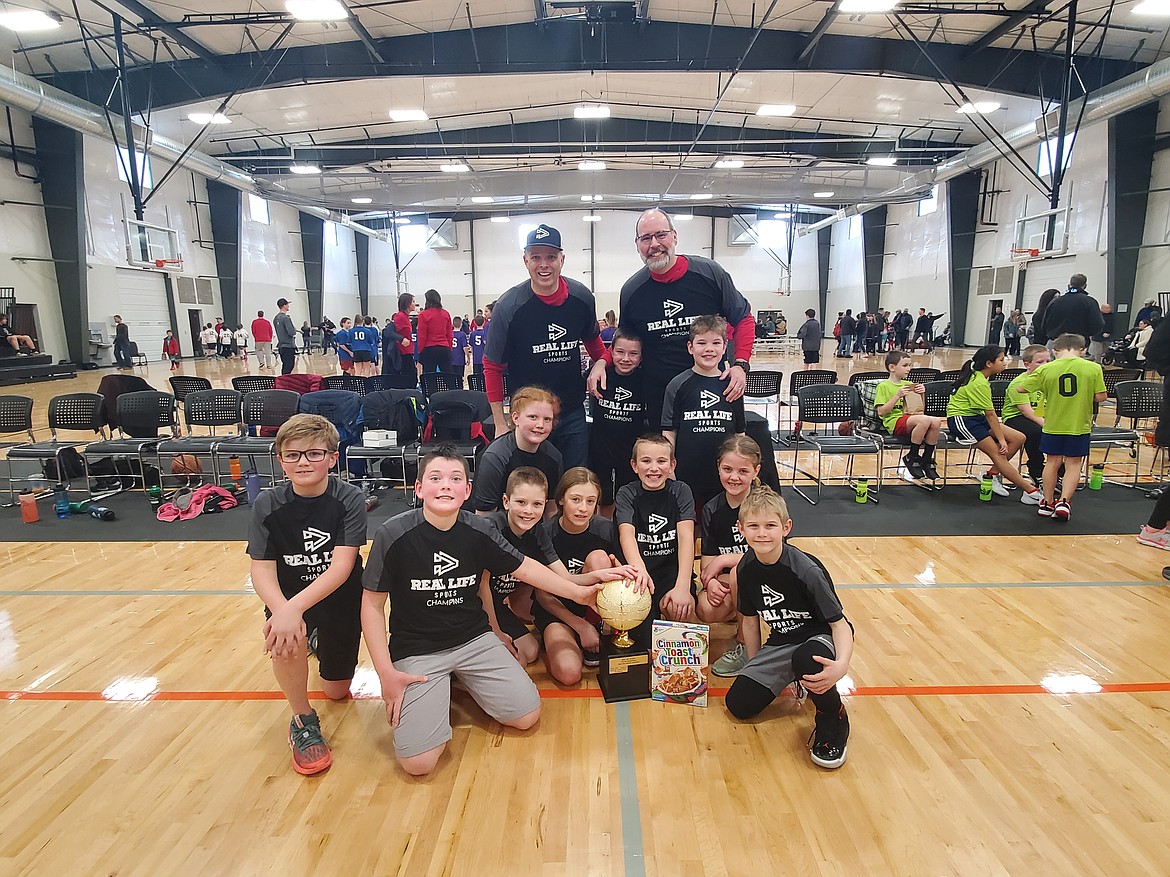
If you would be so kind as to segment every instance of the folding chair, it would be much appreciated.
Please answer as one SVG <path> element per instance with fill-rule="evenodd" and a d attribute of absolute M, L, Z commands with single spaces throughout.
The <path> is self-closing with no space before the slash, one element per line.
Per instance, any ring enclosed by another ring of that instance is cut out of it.
<path fill-rule="evenodd" d="M 1139 469 L 1140 465 L 1138 455 L 1141 439 L 1138 429 L 1138 421 L 1150 418 L 1156 419 L 1160 416 L 1163 388 L 1160 382 L 1129 380 L 1115 383 L 1113 389 L 1116 401 L 1116 416 L 1114 427 L 1101 427 L 1094 424 L 1090 433 L 1090 447 L 1105 447 L 1105 453 L 1100 462 L 1108 466 L 1109 450 L 1115 446 L 1128 446 L 1133 468 L 1133 483 L 1106 479 L 1110 483 L 1132 488 L 1138 487 Z M 1119 426 L 1122 418 L 1128 418 L 1132 424 L 1128 430 Z M 1087 460 L 1082 472 L 1082 478 L 1087 479 L 1091 464 Z M 1115 466 L 1128 465 L 1124 463 L 1114 463 Z"/>
<path fill-rule="evenodd" d="M 941 373 L 939 369 L 928 367 L 917 367 L 911 369 L 908 375 L 908 380 L 914 383 L 920 383 L 924 385 L 932 381 L 938 380 Z"/>
<path fill-rule="evenodd" d="M 957 380 L 958 380 L 961 374 L 961 370 L 952 370 L 948 371 L 942 371 L 934 380 L 948 382 L 953 384 Z M 1005 373 L 1001 373 L 1002 376 Z"/>
<path fill-rule="evenodd" d="M 238 456 L 266 456 L 270 464 L 270 484 L 276 484 L 275 431 L 297 412 L 300 394 L 290 390 L 271 389 L 251 392 L 244 395 L 241 404 L 242 423 L 246 433 L 237 437 L 226 438 L 213 446 L 211 458 L 215 483 L 220 483 L 220 460 L 225 457 Z M 260 435 L 263 430 L 271 431 L 272 435 Z M 256 468 L 253 459 L 253 467 L 257 475 L 261 474 Z"/>
<path fill-rule="evenodd" d="M 1103 376 L 1107 397 L 1107 401 L 1112 400 L 1116 405 L 1117 393 L 1117 386 L 1123 381 L 1139 381 L 1143 379 L 1144 372 L 1140 369 L 1133 369 L 1119 368 L 1117 369 L 1103 369 Z"/>
<path fill-rule="evenodd" d="M 997 378 L 1001 380 L 1010 381 L 1019 375 L 1024 373 L 1027 370 L 1024 368 L 1006 368 L 998 374 Z M 958 380 L 958 372 L 954 372 L 955 377 L 951 380 Z M 949 371 L 943 374 L 951 374 Z"/>
<path fill-rule="evenodd" d="M 209 389 L 189 393 L 182 412 L 188 436 L 161 442 L 155 450 L 161 476 L 166 470 L 162 464 L 163 458 L 171 459 L 184 455 L 209 458 L 213 455 L 217 445 L 225 439 L 242 436 L 242 394 L 235 390 L 225 389 Z M 222 427 L 234 427 L 234 434 L 220 436 L 215 430 Z M 208 435 L 194 435 L 195 426 L 207 428 Z"/>
<path fill-rule="evenodd" d="M 240 375 L 232 378 L 231 382 L 234 389 L 245 395 L 251 392 L 274 389 L 276 375 Z"/>
<path fill-rule="evenodd" d="M 368 376 L 364 378 L 364 389 L 361 395 L 382 390 L 396 389 L 401 390 L 412 390 L 418 387 L 417 377 L 413 375 L 397 374 L 382 374 L 380 375 Z"/>
<path fill-rule="evenodd" d="M 467 389 L 479 392 L 486 392 L 485 379 L 483 373 L 472 373 L 466 375 Z"/>
<path fill-rule="evenodd" d="M 385 460 L 397 460 L 401 463 L 402 485 L 407 494 L 407 502 L 413 506 L 415 498 L 408 479 L 407 462 L 417 458 L 418 443 L 414 434 L 405 441 L 400 430 L 397 445 L 390 447 L 369 447 L 364 445 L 354 445 L 348 448 L 347 457 L 349 461 L 365 461 L 367 465 L 366 479 L 377 483 L 383 481 L 393 484 L 395 479 L 381 473 L 381 463 Z M 421 391 L 413 388 L 373 392 L 378 394 L 365 399 L 363 406 L 364 427 L 367 432 L 372 429 L 393 429 L 395 422 L 393 415 L 394 405 L 410 405 L 412 399 L 415 407 L 421 409 L 425 404 Z M 393 405 L 383 403 L 380 409 L 375 408 L 374 403 L 379 402 L 382 395 L 397 394 Z M 342 479 L 353 480 L 348 468 L 343 468 Z M 376 410 L 384 411 L 384 419 L 374 420 Z M 373 474 L 376 463 L 380 474 Z"/>
<path fill-rule="evenodd" d="M 88 444 L 81 454 L 85 466 L 88 490 L 91 500 L 94 496 L 89 488 L 90 461 L 107 457 L 132 457 L 138 461 L 139 472 L 119 473 L 119 478 L 129 478 L 133 485 L 129 488 L 120 487 L 103 495 L 111 495 L 125 489 L 133 489 L 134 482 L 140 482 L 142 491 L 146 492 L 148 467 L 146 452 L 155 450 L 164 439 L 178 437 L 179 431 L 176 415 L 177 407 L 174 395 L 154 390 L 122 393 L 117 400 L 118 437 Z M 159 430 L 166 430 L 161 436 Z"/>
<path fill-rule="evenodd" d="M 63 439 L 58 431 L 87 432 L 95 433 L 101 438 L 106 437 L 103 422 L 103 396 L 96 393 L 73 393 L 51 397 L 48 409 L 48 422 L 51 436 L 49 441 L 34 441 L 9 447 L 6 455 L 10 468 L 12 460 L 28 460 L 43 464 L 49 460 L 55 461 L 56 469 L 62 481 L 68 481 L 60 454 L 66 448 L 77 448 L 93 439 Z M 9 489 L 12 494 L 11 467 Z"/>
<path fill-rule="evenodd" d="M 859 371 L 851 374 L 848 383 L 849 386 L 858 386 L 861 382 L 878 381 L 885 380 L 888 376 L 888 372 L 870 371 Z"/>
<path fill-rule="evenodd" d="M 208 390 L 212 388 L 211 382 L 208 378 L 195 376 L 181 376 L 177 375 L 169 378 L 172 391 L 178 405 L 183 406 L 187 395 L 191 393 Z"/>
<path fill-rule="evenodd" d="M 33 400 L 28 397 L 12 395 L 1 395 L 0 400 L 0 435 L 13 435 L 22 433 L 27 436 L 29 442 L 19 441 L 8 441 L 0 442 L 0 448 L 9 448 L 24 444 L 36 442 L 32 421 Z M 7 459 L 8 469 L 8 482 L 10 501 L 0 507 L 10 507 L 17 502 L 12 473 L 11 459 Z"/>
<path fill-rule="evenodd" d="M 835 384 L 838 378 L 836 371 L 826 370 L 808 370 L 793 372 L 790 376 L 789 396 L 788 400 L 780 400 L 780 407 L 796 407 L 796 400 L 800 389 L 807 386 L 825 384 Z M 799 418 L 790 421 L 793 429 L 793 435 L 798 435 L 798 430 L 796 426 L 799 422 Z M 787 442 L 791 444 L 790 437 L 780 439 L 782 443 Z"/>
<path fill-rule="evenodd" d="M 777 405 L 777 414 L 776 429 L 779 429 L 780 398 L 782 385 L 783 372 L 764 370 L 752 370 L 747 373 L 744 394 L 745 399 L 764 399 L 764 415 L 767 420 L 768 406 L 774 401 Z"/>
<path fill-rule="evenodd" d="M 322 390 L 341 390 L 355 393 L 362 397 L 367 391 L 366 382 L 367 378 L 350 375 L 333 375 L 322 378 Z"/>
<path fill-rule="evenodd" d="M 836 428 L 842 422 L 857 422 L 862 413 L 861 397 L 857 388 L 843 385 L 823 383 L 804 386 L 797 390 L 798 418 L 801 423 L 832 425 L 832 433 L 806 433 L 802 437 L 816 451 L 817 469 L 815 476 L 794 466 L 792 488 L 812 505 L 816 505 L 822 497 L 822 488 L 826 479 L 823 473 L 823 455 L 828 454 L 848 457 L 848 468 L 843 476 L 834 476 L 827 480 L 840 480 L 847 484 L 856 484 L 853 475 L 853 457 L 860 455 L 874 455 L 878 460 L 876 471 L 876 485 L 869 495 L 873 502 L 878 502 L 882 484 L 880 460 L 881 444 L 873 438 L 857 431 L 849 435 L 841 435 Z M 816 500 L 797 487 L 796 476 L 798 472 L 814 479 L 817 485 Z"/>
<path fill-rule="evenodd" d="M 463 389 L 463 376 L 451 373 L 435 372 L 424 372 L 421 377 L 420 385 L 424 397 L 428 400 L 437 393 Z"/>
<path fill-rule="evenodd" d="M 146 355 L 140 352 L 137 342 L 131 341 L 128 344 L 128 355 L 131 360 L 136 366 L 148 367 L 148 359 Z"/>

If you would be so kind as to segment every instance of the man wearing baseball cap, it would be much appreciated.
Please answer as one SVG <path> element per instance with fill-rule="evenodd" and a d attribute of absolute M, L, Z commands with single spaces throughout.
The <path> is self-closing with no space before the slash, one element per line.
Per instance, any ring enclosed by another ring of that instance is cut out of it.
<path fill-rule="evenodd" d="M 291 374 L 295 366 L 296 356 L 296 328 L 288 312 L 290 303 L 286 298 L 281 298 L 277 301 L 278 313 L 274 318 L 273 322 L 281 364 L 281 374 Z"/>
<path fill-rule="evenodd" d="M 483 360 L 486 392 L 493 411 L 498 436 L 512 427 L 503 415 L 503 377 L 506 372 L 512 393 L 526 385 L 541 385 L 557 395 L 561 404 L 559 419 L 549 440 L 562 455 L 564 469 L 586 465 L 588 446 L 585 417 L 585 385 L 581 370 L 580 345 L 584 346 L 593 362 L 603 354 L 593 293 L 583 283 L 560 276 L 565 260 L 560 231 L 542 223 L 528 234 L 522 257 L 530 278 L 506 291 L 495 305 Z"/>

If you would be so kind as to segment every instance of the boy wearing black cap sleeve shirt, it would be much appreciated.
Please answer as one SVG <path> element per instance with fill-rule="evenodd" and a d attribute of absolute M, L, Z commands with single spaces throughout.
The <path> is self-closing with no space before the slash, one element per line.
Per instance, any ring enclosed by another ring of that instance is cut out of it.
<path fill-rule="evenodd" d="M 639 366 L 641 362 L 641 341 L 626 331 L 618 330 L 615 334 L 610 351 L 614 361 L 606 370 L 606 385 L 598 397 L 590 397 L 592 423 L 589 434 L 589 467 L 597 476 L 601 483 L 600 512 L 611 517 L 616 491 L 635 479 L 630 463 L 634 440 L 646 431 L 645 416 L 646 406 Z"/>
<path fill-rule="evenodd" d="M 592 603 L 597 588 L 575 585 L 517 551 L 485 520 L 459 510 L 471 493 L 466 461 L 454 447 L 441 445 L 421 460 L 415 490 L 423 506 L 387 520 L 376 532 L 363 580 L 361 616 L 362 633 L 379 679 L 399 763 L 412 776 L 432 772 L 452 735 L 450 723 L 450 677 L 457 676 L 479 704 L 495 721 L 522 730 L 534 726 L 540 717 L 540 698 L 532 681 L 492 631 L 484 605 L 483 571 L 512 575 L 518 580 L 566 598 Z M 391 595 L 390 646 L 386 641 L 386 600 Z"/>

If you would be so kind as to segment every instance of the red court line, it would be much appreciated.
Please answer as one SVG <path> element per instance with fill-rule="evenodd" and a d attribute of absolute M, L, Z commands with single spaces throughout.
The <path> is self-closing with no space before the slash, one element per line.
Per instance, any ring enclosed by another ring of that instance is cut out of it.
<path fill-rule="evenodd" d="M 204 702 L 283 701 L 283 693 L 271 690 L 208 691 L 161 691 L 138 700 L 110 700 L 98 691 L 56 691 L 0 690 L 0 699 L 10 701 L 83 702 L 87 701 L 138 702 L 148 701 L 169 702 L 195 701 Z M 972 695 L 1042 695 L 1055 693 L 1038 684 L 1004 684 L 994 685 L 863 686 L 854 690 L 849 696 L 860 697 L 967 696 Z M 1149 693 L 1170 692 L 1170 680 L 1156 682 L 1102 683 L 1098 693 Z M 600 699 L 603 693 L 597 688 L 575 689 L 540 689 L 541 699 Z M 725 697 L 727 688 L 711 688 L 708 693 L 714 697 Z M 310 692 L 310 699 L 325 700 L 323 692 Z M 377 695 L 362 693 L 355 699 L 374 699 Z"/>

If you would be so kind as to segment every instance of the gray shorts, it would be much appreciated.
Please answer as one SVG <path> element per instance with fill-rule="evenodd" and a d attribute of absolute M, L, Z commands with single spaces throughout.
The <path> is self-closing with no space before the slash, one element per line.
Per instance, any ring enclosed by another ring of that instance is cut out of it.
<path fill-rule="evenodd" d="M 779 696 L 786 686 L 795 681 L 795 674 L 792 667 L 792 655 L 802 643 L 775 646 L 764 645 L 740 672 L 740 676 L 745 676 L 770 689 L 774 695 Z M 805 642 L 818 641 L 828 646 L 831 654 L 835 658 L 835 648 L 831 635 L 819 634 L 811 637 Z"/>
<path fill-rule="evenodd" d="M 450 720 L 450 687 L 452 674 L 461 681 L 478 705 L 495 720 L 502 723 L 517 719 L 539 708 L 539 694 L 532 680 L 495 634 L 488 632 L 463 645 L 437 653 L 413 656 L 395 662 L 396 669 L 409 674 L 428 676 L 428 682 L 411 684 L 406 690 L 397 727 L 394 731 L 394 748 L 398 757 L 412 757 L 431 750 L 449 741 L 453 735 Z"/>

